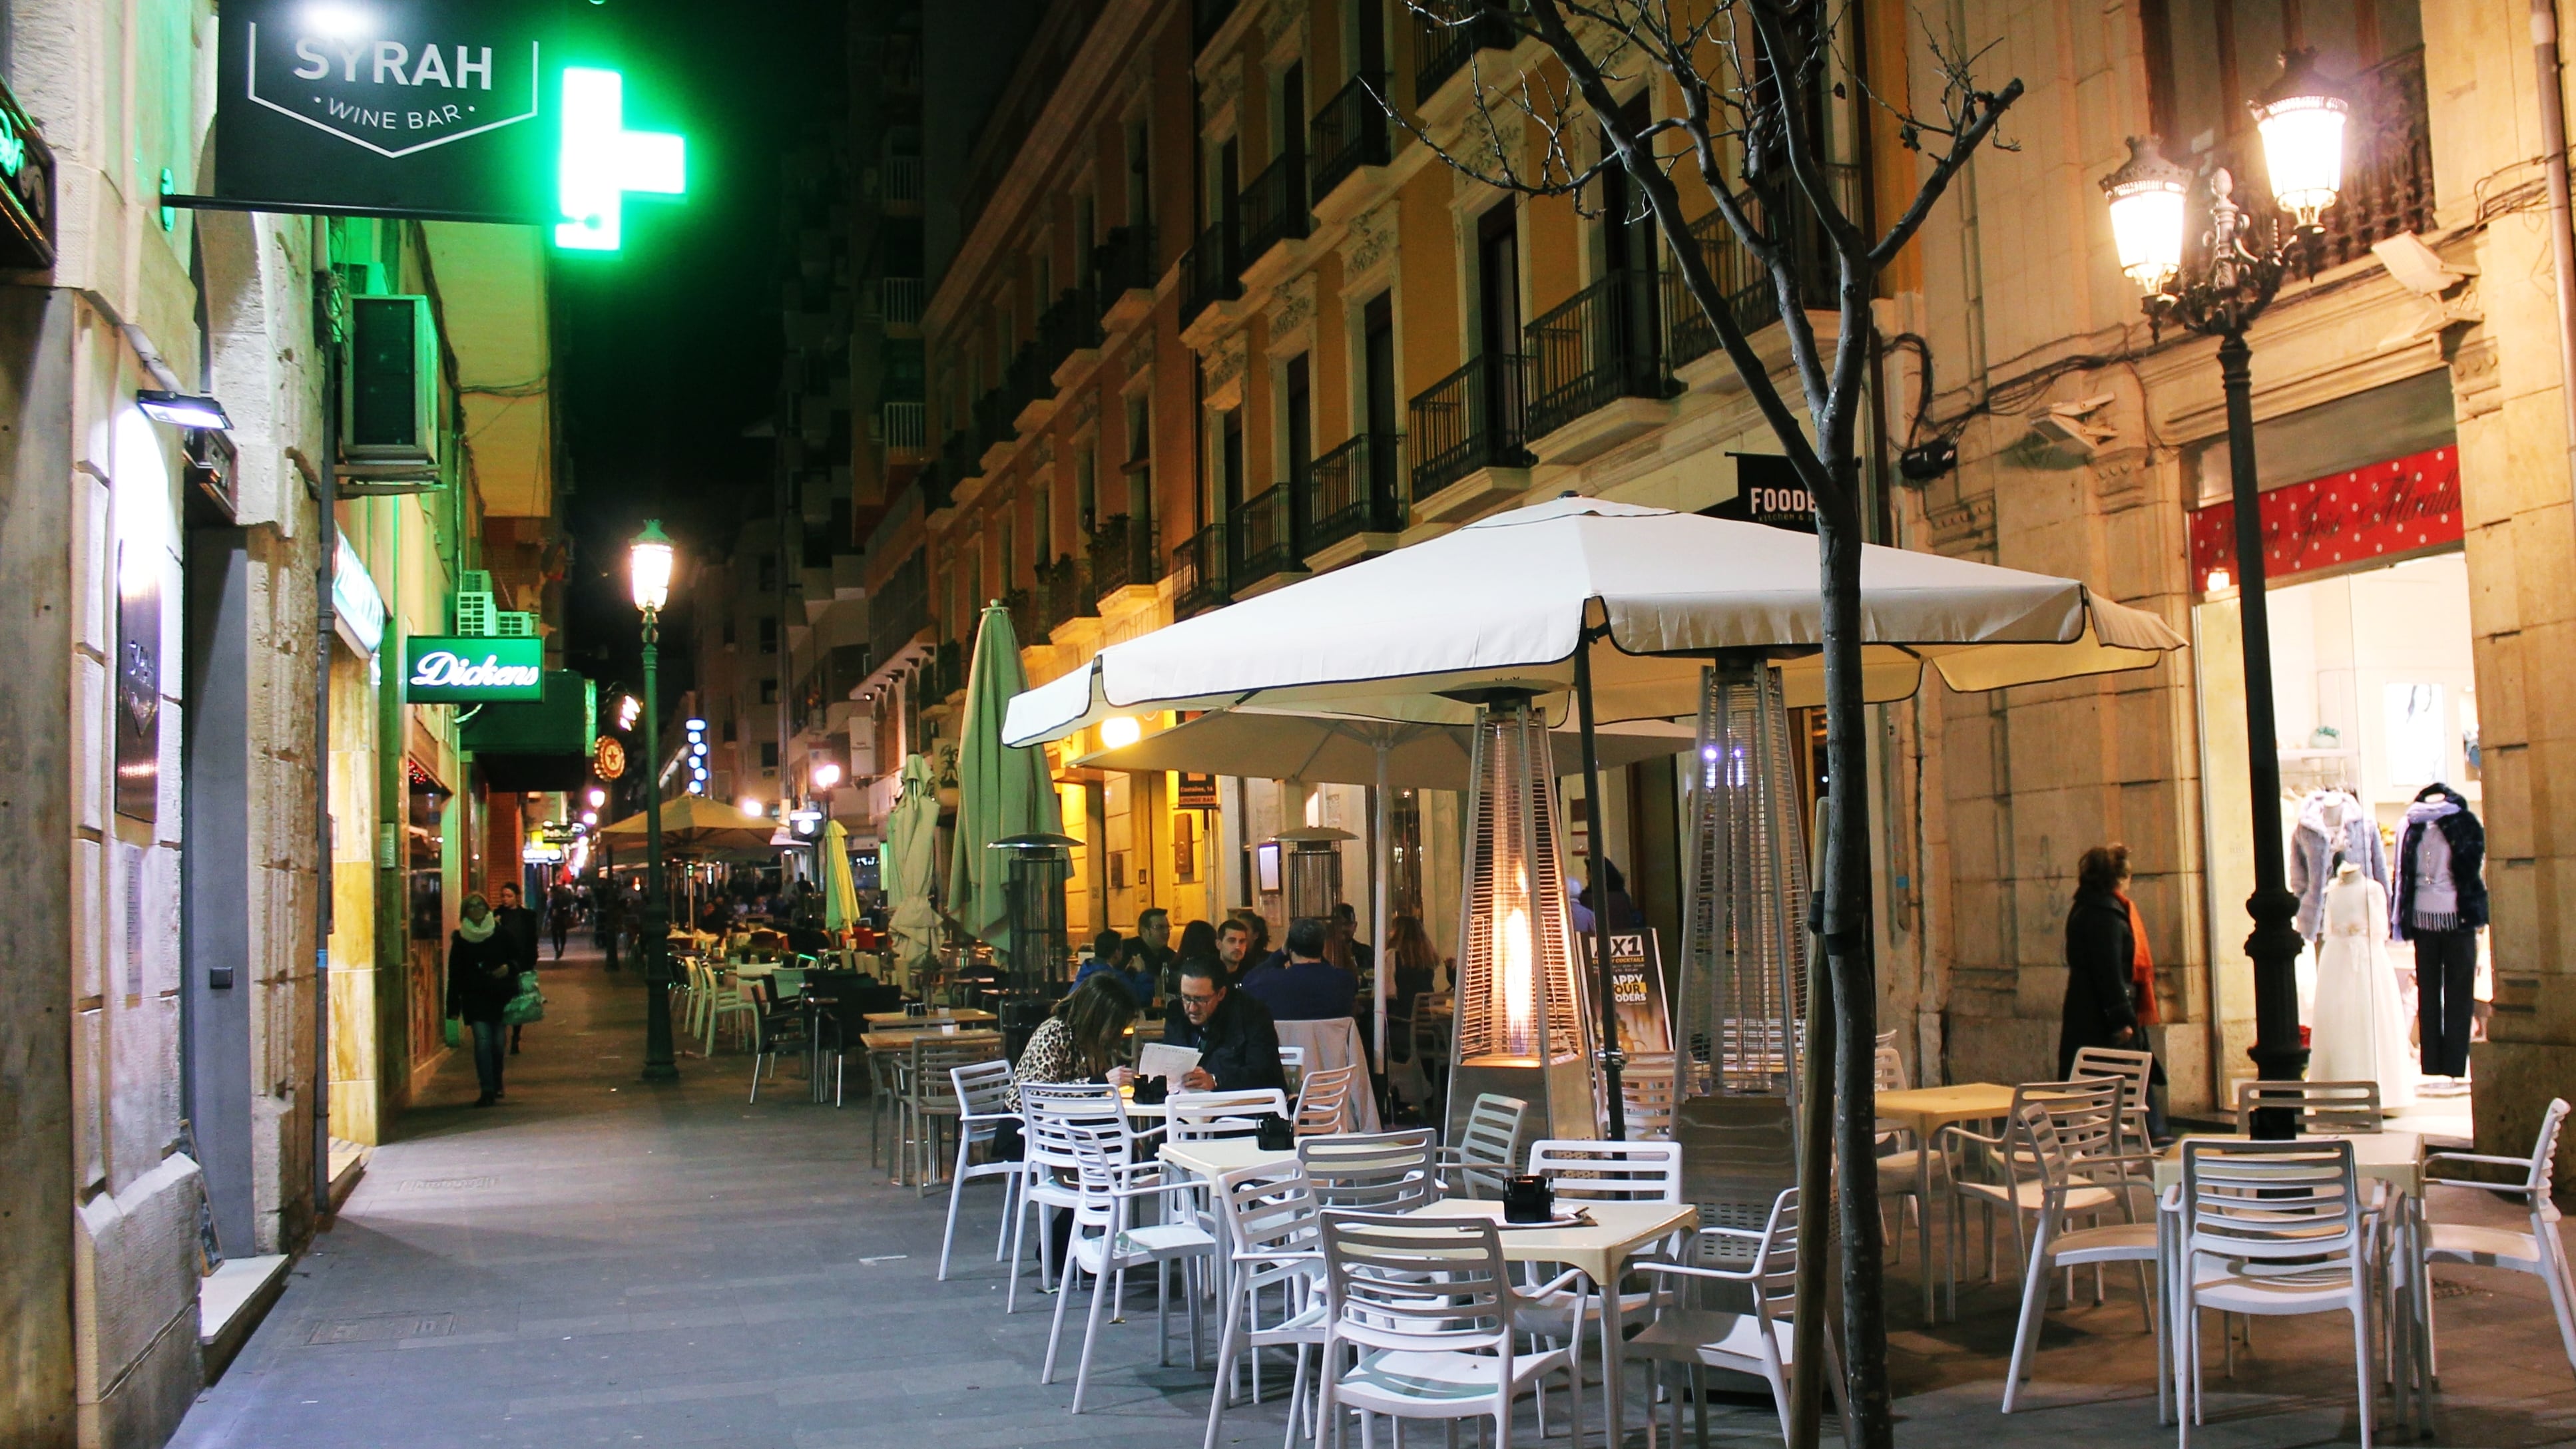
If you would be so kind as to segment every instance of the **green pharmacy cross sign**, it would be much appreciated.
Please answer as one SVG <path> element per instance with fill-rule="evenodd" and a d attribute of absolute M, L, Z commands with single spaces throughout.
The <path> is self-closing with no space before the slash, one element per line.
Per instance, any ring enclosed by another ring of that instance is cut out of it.
<path fill-rule="evenodd" d="M 404 699 L 410 703 L 479 703 L 538 700 L 543 696 L 543 641 L 536 637 L 458 637 L 414 636 L 404 642 Z"/>
<path fill-rule="evenodd" d="M 600 7 L 551 0 L 227 0 L 221 9 L 214 195 L 184 201 L 237 209 L 318 212 L 547 226 L 562 249 L 614 251 L 621 247 L 627 195 L 677 196 L 685 190 L 685 142 L 680 135 L 627 127 L 628 88 Z"/>

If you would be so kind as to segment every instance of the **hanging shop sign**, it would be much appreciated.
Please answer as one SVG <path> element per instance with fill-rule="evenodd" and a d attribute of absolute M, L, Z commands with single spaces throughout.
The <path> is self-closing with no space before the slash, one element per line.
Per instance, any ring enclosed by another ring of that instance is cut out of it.
<path fill-rule="evenodd" d="M 405 640 L 405 698 L 409 703 L 473 703 L 536 700 L 543 696 L 543 640 L 536 637 L 460 637 L 416 636 Z"/>
<path fill-rule="evenodd" d="M 597 740 L 594 748 L 593 771 L 601 781 L 614 781 L 623 775 L 627 762 L 626 752 L 622 743 L 612 736 L 602 735 Z"/>
<path fill-rule="evenodd" d="M 52 266 L 55 254 L 54 184 L 55 158 L 34 123 L 4 84 L 0 85 L 0 268 L 44 269 Z"/>
<path fill-rule="evenodd" d="M 162 629 L 161 576 L 155 552 L 133 543 L 118 544 L 118 594 L 114 729 L 115 757 L 115 811 L 120 815 L 147 822 L 157 819 L 159 786 Z"/>
<path fill-rule="evenodd" d="M 623 198 L 628 193 L 678 195 L 685 172 L 682 137 L 626 129 L 624 79 L 617 70 L 573 62 L 608 51 L 613 20 L 595 7 L 542 0 L 227 0 L 221 9 L 214 197 L 224 205 L 552 226 L 562 248 L 615 251 L 621 244 Z"/>
<path fill-rule="evenodd" d="M 331 588 L 335 627 L 341 638 L 362 655 L 373 656 L 380 646 L 388 614 L 367 566 L 349 542 L 347 533 L 337 533 Z"/>
<path fill-rule="evenodd" d="M 1179 772 L 1176 776 L 1173 803 L 1175 809 L 1202 810 L 1215 810 L 1219 808 L 1217 777 L 1213 774 Z"/>
<path fill-rule="evenodd" d="M 2262 492 L 2259 508 L 2267 580 L 2275 583 L 2293 577 L 2331 572 L 2456 545 L 2464 538 L 2457 447 L 2445 446 Z M 2190 513 L 2189 536 L 2194 580 L 2203 592 L 2225 587 L 2239 576 L 2233 502 L 2220 502 Z"/>
<path fill-rule="evenodd" d="M 1752 522 L 1772 527 L 1812 534 L 1815 530 L 1812 496 L 1788 457 L 1773 454 L 1731 453 L 1737 484 L 1734 496 L 1704 511 L 1710 516 Z"/>

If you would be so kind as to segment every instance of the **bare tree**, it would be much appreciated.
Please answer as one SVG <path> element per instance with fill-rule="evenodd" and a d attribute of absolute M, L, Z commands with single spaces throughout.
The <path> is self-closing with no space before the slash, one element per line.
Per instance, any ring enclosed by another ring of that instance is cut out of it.
<path fill-rule="evenodd" d="M 1871 88 L 1848 13 L 1820 0 L 1407 0 L 1428 31 L 1486 43 L 1537 41 L 1552 61 L 1490 81 L 1476 60 L 1472 103 L 1461 137 L 1439 141 L 1390 106 L 1390 114 L 1458 171 L 1502 190 L 1532 196 L 1573 196 L 1578 209 L 1599 207 L 1597 182 L 1614 167 L 1629 179 L 1633 219 L 1652 218 L 1679 276 L 1812 497 L 1818 539 L 1830 779 L 1850 783 L 1867 779 L 1860 600 L 1863 494 L 1857 435 L 1874 335 L 1871 303 L 1881 276 L 2022 92 L 2019 79 L 1987 90 L 1973 76 L 1979 51 L 1925 29 L 1922 39 L 1940 79 L 1939 95 L 1917 106 L 1903 87 Z M 1872 949 L 1867 791 L 1836 787 L 1830 794 L 1822 937 L 1832 1005 L 1834 1136 L 1842 1264 L 1846 1412 L 1855 1443 L 1877 1449 L 1892 1444 L 1874 1133 L 1875 964 Z M 1899 215 L 1880 225 L 1835 186 L 1824 117 L 1830 101 L 1853 101 L 1891 122 L 1898 144 L 1920 158 L 1917 189 Z M 1726 234 L 1767 277 L 1807 423 L 1760 359 L 1685 210 L 1680 174 L 1694 172 Z M 1799 1410 L 1792 1443 L 1814 1444 L 1823 1273 L 1800 1281 Z M 1810 282 L 1830 275 L 1837 328 L 1828 348 L 1808 313 Z M 1645 114 L 1620 110 L 1617 95 L 1641 76 L 1647 81 Z M 1809 1150 L 1807 1182 L 1822 1184 L 1825 1152 Z M 1804 1260 L 1821 1262 L 1826 1233 L 1813 1232 Z M 1511 130 L 1543 141 L 1533 153 L 1514 140 Z"/>

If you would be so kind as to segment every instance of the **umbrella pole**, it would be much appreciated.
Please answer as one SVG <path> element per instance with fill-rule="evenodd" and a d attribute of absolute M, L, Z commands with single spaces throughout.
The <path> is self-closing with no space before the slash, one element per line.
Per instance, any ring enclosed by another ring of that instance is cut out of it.
<path fill-rule="evenodd" d="M 1607 1135 L 1613 1141 L 1625 1139 L 1624 1100 L 1621 1077 L 1625 1059 L 1619 1043 L 1614 974 L 1610 957 L 1603 866 L 1602 814 L 1590 657 L 1593 634 L 1588 627 L 1582 633 L 1574 656 L 1576 693 L 1587 808 L 1587 848 L 1594 950 L 1599 1006 Z"/>
<path fill-rule="evenodd" d="M 1376 773 L 1373 817 L 1373 875 L 1372 942 L 1375 950 L 1374 1015 L 1373 1043 L 1382 1099 L 1388 1069 L 1387 1030 L 1389 994 L 1392 965 L 1388 935 L 1388 919 L 1391 810 L 1388 781 L 1389 744 L 1382 732 L 1374 747 Z M 1387 1102 L 1380 1100 L 1381 1122 Z"/>

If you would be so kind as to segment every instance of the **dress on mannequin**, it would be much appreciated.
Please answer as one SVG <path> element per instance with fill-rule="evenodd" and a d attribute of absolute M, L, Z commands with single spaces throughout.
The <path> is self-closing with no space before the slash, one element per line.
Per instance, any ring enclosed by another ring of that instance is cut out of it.
<path fill-rule="evenodd" d="M 2383 1107 L 2409 1105 L 2415 1100 L 2417 1074 L 2394 968 L 2386 946 L 2388 913 L 2386 889 L 2352 862 L 2343 863 L 2323 893 L 2320 921 L 2324 933 L 2320 944 L 2308 1079 L 2318 1081 L 2378 1081 Z"/>

